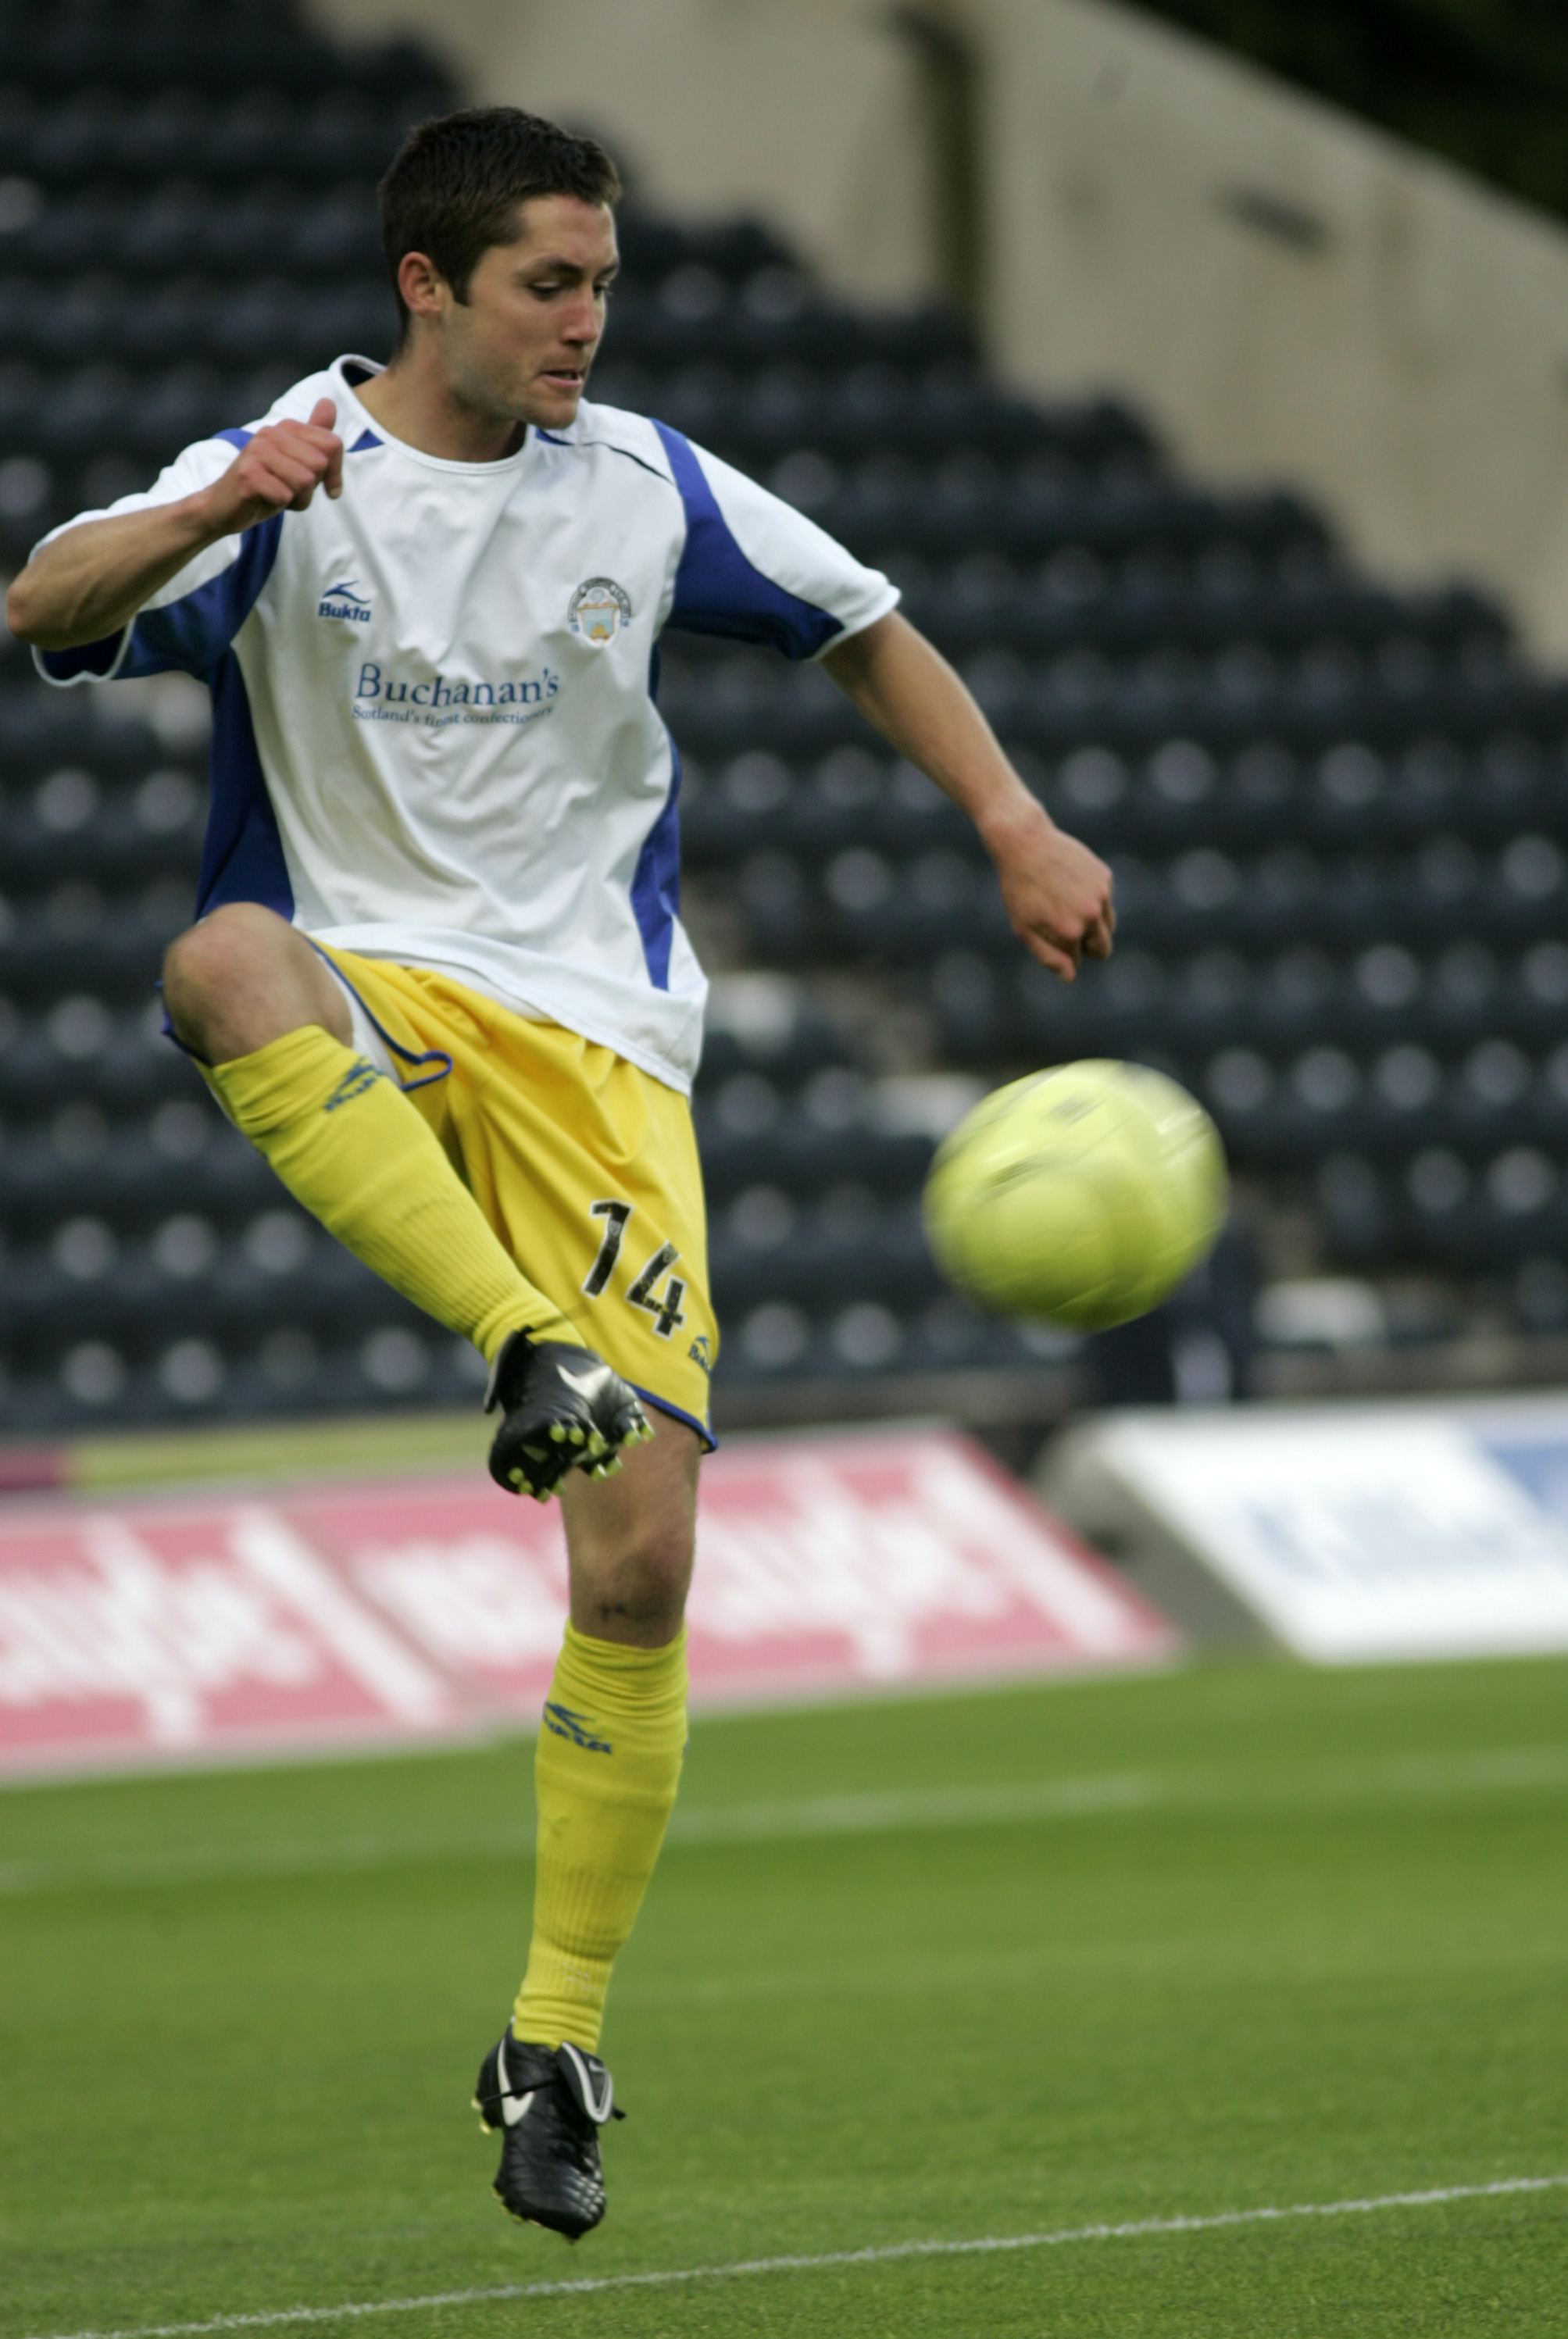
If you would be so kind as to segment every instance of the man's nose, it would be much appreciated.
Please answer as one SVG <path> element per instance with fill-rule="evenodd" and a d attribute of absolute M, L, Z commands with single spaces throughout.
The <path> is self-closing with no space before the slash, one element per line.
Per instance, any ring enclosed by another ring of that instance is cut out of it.
<path fill-rule="evenodd" d="M 575 343 L 587 342 L 597 339 L 600 329 L 596 302 L 590 294 L 579 302 L 574 303 L 564 326 L 564 337 Z"/>

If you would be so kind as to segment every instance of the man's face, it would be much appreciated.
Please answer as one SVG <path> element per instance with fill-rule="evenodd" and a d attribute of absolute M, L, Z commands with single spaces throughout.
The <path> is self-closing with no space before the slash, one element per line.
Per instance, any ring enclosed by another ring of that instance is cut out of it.
<path fill-rule="evenodd" d="M 472 273 L 466 304 L 449 298 L 442 304 L 442 347 L 452 388 L 465 401 L 487 412 L 549 429 L 572 423 L 605 323 L 607 289 L 619 263 L 614 220 L 609 208 L 567 196 L 536 197 L 518 207 L 516 240 L 487 248 Z"/>

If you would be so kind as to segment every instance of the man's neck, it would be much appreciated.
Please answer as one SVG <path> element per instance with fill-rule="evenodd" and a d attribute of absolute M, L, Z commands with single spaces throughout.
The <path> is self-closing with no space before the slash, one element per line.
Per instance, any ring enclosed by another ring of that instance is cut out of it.
<path fill-rule="evenodd" d="M 420 451 L 448 461 L 483 463 L 497 462 L 515 453 L 523 443 L 527 425 L 477 407 L 458 393 L 444 374 L 415 354 L 396 358 L 384 372 L 358 387 L 355 393 L 360 404 L 393 438 Z"/>

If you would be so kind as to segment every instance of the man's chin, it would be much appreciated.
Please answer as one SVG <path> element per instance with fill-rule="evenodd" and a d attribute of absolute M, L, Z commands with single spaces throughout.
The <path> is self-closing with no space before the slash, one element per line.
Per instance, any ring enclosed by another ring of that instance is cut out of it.
<path fill-rule="evenodd" d="M 530 410 L 528 419 L 537 427 L 547 429 L 567 428 L 575 419 L 587 385 L 579 383 L 570 390 L 545 384 L 536 384 L 529 403 Z"/>

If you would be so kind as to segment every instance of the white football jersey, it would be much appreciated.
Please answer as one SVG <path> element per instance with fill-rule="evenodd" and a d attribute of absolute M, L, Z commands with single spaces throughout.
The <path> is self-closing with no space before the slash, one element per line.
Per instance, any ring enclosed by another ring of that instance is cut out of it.
<path fill-rule="evenodd" d="M 557 433 L 532 428 L 513 457 L 484 465 L 442 460 L 389 437 L 353 393 L 378 368 L 349 358 L 291 388 L 263 419 L 308 419 L 318 399 L 331 399 L 346 449 L 343 495 L 272 518 L 199 554 L 152 598 L 121 636 L 77 650 L 35 654 L 46 677 L 63 685 L 182 668 L 208 683 L 212 697 L 212 795 L 196 912 L 242 900 L 266 903 L 308 935 L 351 952 L 449 972 L 504 1005 L 556 1020 L 685 1091 L 698 1061 L 705 981 L 679 921 L 678 755 L 656 708 L 657 639 L 666 626 L 773 644 L 793 658 L 812 658 L 893 608 L 897 592 L 792 508 L 661 423 L 584 400 L 573 426 Z M 184 497 L 218 478 L 260 423 L 194 444 L 116 514 Z"/>

